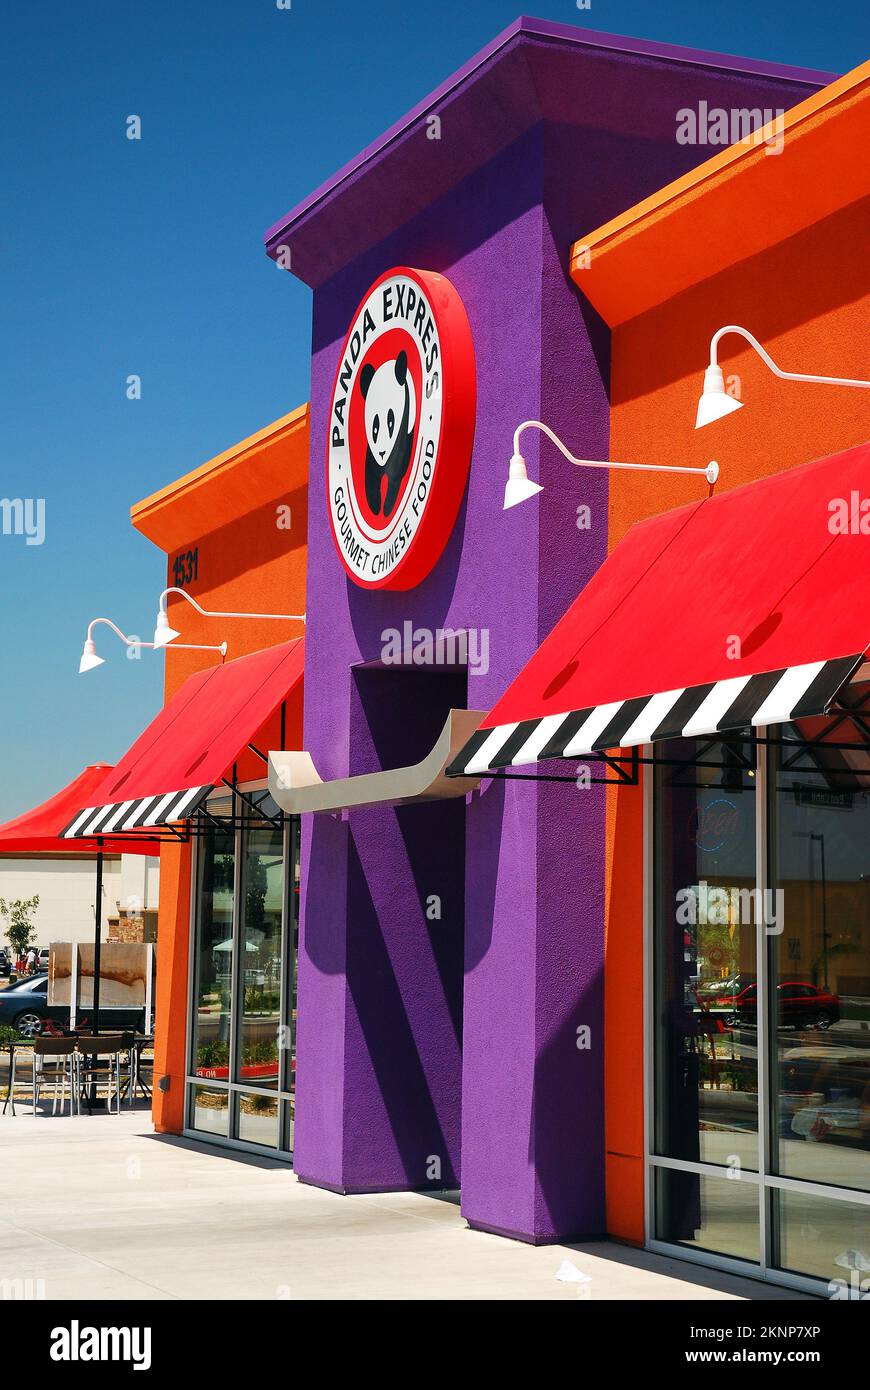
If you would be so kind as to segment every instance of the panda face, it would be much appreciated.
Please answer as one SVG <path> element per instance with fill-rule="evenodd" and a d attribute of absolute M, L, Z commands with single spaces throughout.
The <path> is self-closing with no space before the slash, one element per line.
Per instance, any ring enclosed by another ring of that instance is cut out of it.
<path fill-rule="evenodd" d="M 365 400 L 365 424 L 367 440 L 371 456 L 380 468 L 386 467 L 398 442 L 404 443 L 413 431 L 416 417 L 416 402 L 413 382 L 407 371 L 407 354 L 402 350 L 397 359 L 386 362 L 376 369 L 367 364 L 361 374 L 361 387 Z"/>

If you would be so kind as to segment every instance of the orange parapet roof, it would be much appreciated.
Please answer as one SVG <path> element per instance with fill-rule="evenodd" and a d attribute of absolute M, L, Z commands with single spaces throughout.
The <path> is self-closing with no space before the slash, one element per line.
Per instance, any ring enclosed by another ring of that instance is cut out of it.
<path fill-rule="evenodd" d="M 307 402 L 130 508 L 132 525 L 167 553 L 187 544 L 192 536 L 208 534 L 263 505 L 307 487 L 308 469 L 309 407 Z"/>
<path fill-rule="evenodd" d="M 751 138 L 728 146 L 704 163 L 573 244 L 570 274 L 611 328 L 617 326 L 739 262 L 751 257 L 870 193 L 870 61 L 810 96 Z M 781 151 L 773 152 L 780 137 Z"/>

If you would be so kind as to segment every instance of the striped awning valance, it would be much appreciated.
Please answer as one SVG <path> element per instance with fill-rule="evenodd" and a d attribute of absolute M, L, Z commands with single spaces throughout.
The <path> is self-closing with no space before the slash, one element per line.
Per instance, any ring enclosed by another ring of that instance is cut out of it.
<path fill-rule="evenodd" d="M 824 713 L 845 683 L 860 666 L 864 657 L 860 655 L 664 692 L 555 715 L 478 729 L 448 769 L 448 775 L 480 775 L 490 770 L 529 765 L 550 758 L 578 758 L 595 752 L 635 747 L 665 739 L 699 737 L 757 726 L 777 724 Z"/>

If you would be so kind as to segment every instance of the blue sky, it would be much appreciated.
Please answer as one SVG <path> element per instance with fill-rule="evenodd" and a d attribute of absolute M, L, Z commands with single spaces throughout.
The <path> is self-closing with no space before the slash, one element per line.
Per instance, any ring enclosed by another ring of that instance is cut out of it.
<path fill-rule="evenodd" d="M 262 231 L 517 17 L 519 0 L 366 0 L 296 0 L 284 11 L 272 0 L 91 0 L 87 6 L 13 4 L 3 19 L 0 169 L 5 196 L 2 224 L 2 497 L 45 498 L 47 539 L 40 547 L 0 534 L 0 718 L 4 744 L 0 766 L 0 820 L 52 794 L 91 760 L 118 758 L 160 704 L 163 658 L 148 652 L 132 662 L 107 634 L 100 641 L 107 664 L 85 678 L 76 674 L 87 619 L 105 613 L 127 630 L 147 637 L 164 571 L 164 557 L 128 525 L 130 505 L 308 398 L 310 293 L 264 257 Z M 867 56 L 866 5 L 853 0 L 823 7 L 814 0 L 720 4 L 594 0 L 588 12 L 567 1 L 532 6 L 535 15 L 585 27 L 843 72 Z M 142 116 L 142 141 L 126 140 L 125 120 L 131 114 Z M 129 402 L 124 387 L 130 373 L 142 377 L 142 399 Z"/>

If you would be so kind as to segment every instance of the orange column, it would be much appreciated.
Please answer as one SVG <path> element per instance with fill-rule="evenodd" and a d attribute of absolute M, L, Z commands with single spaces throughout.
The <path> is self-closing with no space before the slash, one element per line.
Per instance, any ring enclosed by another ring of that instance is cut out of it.
<path fill-rule="evenodd" d="M 184 1123 L 184 1105 L 186 1062 L 189 932 L 192 850 L 191 844 L 165 844 L 161 850 L 160 896 L 158 918 L 157 969 L 155 997 L 156 1026 L 153 1104 L 153 1119 L 157 1132 L 181 1133 Z M 168 1089 L 160 1090 L 159 1082 L 168 1078 Z"/>
<path fill-rule="evenodd" d="M 643 854 L 643 771 L 640 786 L 615 788 L 608 793 L 606 829 L 607 875 L 605 998 L 605 1111 L 607 1232 L 630 1243 L 644 1244 L 644 1125 Z"/>

